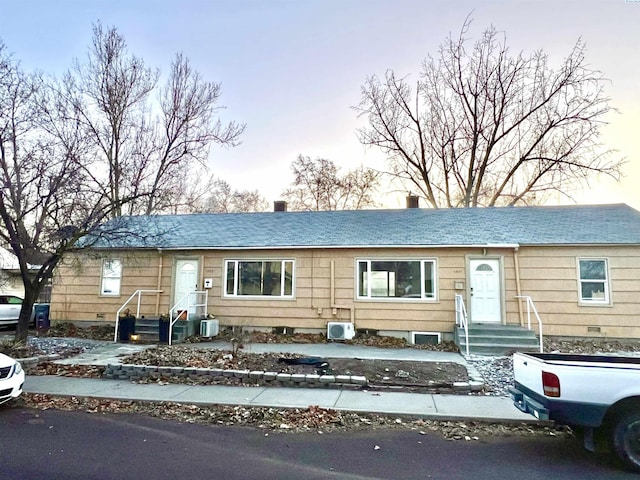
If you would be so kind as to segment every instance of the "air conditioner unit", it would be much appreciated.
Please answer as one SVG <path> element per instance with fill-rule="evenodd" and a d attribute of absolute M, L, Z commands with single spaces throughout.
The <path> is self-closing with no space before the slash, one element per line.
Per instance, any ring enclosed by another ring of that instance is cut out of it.
<path fill-rule="evenodd" d="M 355 329 L 353 324 L 348 322 L 329 322 L 327 326 L 327 338 L 330 340 L 347 340 L 352 339 L 355 335 Z"/>
<path fill-rule="evenodd" d="M 219 331 L 219 324 L 217 318 L 212 320 L 202 320 L 200 324 L 200 337 L 213 337 L 218 335 Z"/>

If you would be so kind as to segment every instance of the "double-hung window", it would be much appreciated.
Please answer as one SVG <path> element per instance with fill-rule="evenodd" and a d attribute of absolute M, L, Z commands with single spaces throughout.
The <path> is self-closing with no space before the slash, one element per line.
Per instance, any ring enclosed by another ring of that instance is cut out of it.
<path fill-rule="evenodd" d="M 225 260 L 225 297 L 239 297 L 243 296 L 264 297 L 293 298 L 294 286 L 294 260 Z"/>
<path fill-rule="evenodd" d="M 115 296 L 120 295 L 120 290 L 122 274 L 122 264 L 120 259 L 108 259 L 103 261 L 102 267 L 101 290 L 101 295 L 111 295 Z"/>
<path fill-rule="evenodd" d="M 594 258 L 582 258 L 578 260 L 578 273 L 579 293 L 580 303 L 587 304 L 610 304 L 610 298 L 608 272 L 607 260 Z"/>
<path fill-rule="evenodd" d="M 357 299 L 405 299 L 436 300 L 436 261 L 432 259 L 406 260 L 379 260 L 363 259 L 357 261 Z"/>

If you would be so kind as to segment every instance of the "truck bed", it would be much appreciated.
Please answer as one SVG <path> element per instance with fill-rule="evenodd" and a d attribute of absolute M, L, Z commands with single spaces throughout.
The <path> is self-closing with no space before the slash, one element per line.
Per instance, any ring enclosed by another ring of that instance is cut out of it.
<path fill-rule="evenodd" d="M 549 353 L 526 353 L 526 355 L 536 358 L 550 364 L 559 365 L 564 364 L 569 365 L 592 366 L 607 368 L 640 368 L 640 356 L 607 355 L 599 354 L 595 355 L 585 354 Z"/>
<path fill-rule="evenodd" d="M 514 358 L 514 372 L 515 388 L 512 394 L 517 407 L 532 414 L 541 419 L 548 419 L 573 425 L 596 426 L 600 425 L 609 407 L 622 399 L 638 396 L 640 392 L 640 357 L 635 357 L 616 355 L 595 355 L 552 353 L 515 353 Z M 559 380 L 559 395 L 546 395 L 543 386 L 543 372 L 555 375 Z"/>
<path fill-rule="evenodd" d="M 640 356 L 567 354 L 563 353 L 523 353 L 515 352 L 513 358 L 514 380 L 515 386 L 509 389 L 515 406 L 524 412 L 529 413 L 541 420 L 552 420 L 560 423 L 582 427 L 585 447 L 591 451 L 596 451 L 596 431 L 600 438 L 607 439 L 616 455 L 628 467 L 640 473 Z"/>

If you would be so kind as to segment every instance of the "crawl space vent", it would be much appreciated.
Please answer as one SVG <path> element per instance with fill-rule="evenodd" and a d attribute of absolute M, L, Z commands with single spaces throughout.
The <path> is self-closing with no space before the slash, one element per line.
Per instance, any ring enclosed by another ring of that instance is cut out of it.
<path fill-rule="evenodd" d="M 412 343 L 416 345 L 436 345 L 441 343 L 441 334 L 437 332 L 412 332 Z"/>

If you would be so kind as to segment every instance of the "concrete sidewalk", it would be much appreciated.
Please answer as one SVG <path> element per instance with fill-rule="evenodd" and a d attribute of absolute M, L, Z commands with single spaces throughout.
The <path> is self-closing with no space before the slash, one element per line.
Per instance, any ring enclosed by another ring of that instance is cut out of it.
<path fill-rule="evenodd" d="M 415 416 L 443 420 L 470 420 L 537 423 L 534 418 L 519 411 L 507 397 L 475 395 L 452 395 L 309 388 L 259 387 L 250 386 L 244 387 L 216 385 L 158 384 L 139 384 L 124 380 L 93 379 L 56 376 L 28 376 L 23 390 L 30 393 L 124 400 L 132 400 L 207 405 L 232 405 L 285 408 L 306 408 L 312 405 L 339 410 Z M 454 362 L 465 366 L 471 378 L 480 374 L 459 353 L 439 352 L 411 348 L 389 349 L 337 343 L 321 344 L 246 344 L 242 351 L 249 353 L 259 353 L 270 352 L 291 353 L 328 358 L 358 358 L 440 362 Z M 154 346 L 113 343 L 105 343 L 87 352 L 73 357 L 54 361 L 60 364 L 93 365 L 122 364 L 122 357 Z M 231 345 L 223 341 L 182 345 L 197 348 L 212 348 L 230 351 Z"/>
<path fill-rule="evenodd" d="M 293 408 L 306 408 L 312 405 L 335 410 L 417 416 L 441 420 L 457 420 L 468 419 L 484 421 L 517 422 L 536 422 L 532 416 L 524 414 L 514 407 L 510 399 L 505 397 L 462 395 L 446 395 L 393 392 L 356 391 L 329 389 L 262 387 L 244 387 L 211 385 L 197 386 L 181 384 L 138 384 L 126 381 L 53 376 L 28 376 L 23 390 L 30 393 L 124 400 L 134 400 L 160 402 L 171 402 L 201 405 L 234 405 L 260 407 Z"/>

